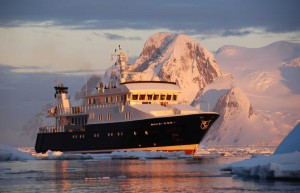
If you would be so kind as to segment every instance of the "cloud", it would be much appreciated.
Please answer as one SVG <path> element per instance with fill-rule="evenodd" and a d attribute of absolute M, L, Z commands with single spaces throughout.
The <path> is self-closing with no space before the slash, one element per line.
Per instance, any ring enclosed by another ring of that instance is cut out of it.
<path fill-rule="evenodd" d="M 243 36 L 247 35 L 251 33 L 251 31 L 247 30 L 243 31 L 239 31 L 229 30 L 227 31 L 223 32 L 225 33 L 220 34 L 225 37 L 230 36 Z"/>
<path fill-rule="evenodd" d="M 141 40 L 141 38 L 137 37 L 127 37 L 115 34 L 109 33 L 104 33 L 104 37 L 109 40 Z"/>
<path fill-rule="evenodd" d="M 124 1 L 120 0 L 110 1 L 102 1 L 92 0 L 87 3 L 85 0 L 64 1 L 54 0 L 50 2 L 33 0 L 25 1 L 10 0 L 1 3 L 0 12 L 0 26 L 34 25 L 39 26 L 61 26 L 73 29 L 153 29 L 162 28 L 189 34 L 193 33 L 200 34 L 218 34 L 223 31 L 235 36 L 246 35 L 242 33 L 231 33 L 237 30 L 248 28 L 261 28 L 269 32 L 292 32 L 300 30 L 300 13 L 298 9 L 300 5 L 300 1 L 294 0 L 280 1 L 282 0 L 253 0 L 249 1 L 229 0 L 225 2 L 221 0 L 212 1 L 206 0 L 200 1 L 194 0 L 186 2 L 175 0 L 159 1 L 161 0 L 145 1 L 141 2 L 136 0 Z M 118 39 L 127 38 L 116 34 L 106 34 L 107 38 Z"/>
<path fill-rule="evenodd" d="M 136 36 L 130 37 L 123 36 L 116 34 L 110 33 L 106 33 L 102 34 L 97 32 L 93 32 L 93 35 L 100 37 L 103 37 L 108 40 L 120 40 L 118 41 L 123 40 L 142 40 L 141 38 Z"/>

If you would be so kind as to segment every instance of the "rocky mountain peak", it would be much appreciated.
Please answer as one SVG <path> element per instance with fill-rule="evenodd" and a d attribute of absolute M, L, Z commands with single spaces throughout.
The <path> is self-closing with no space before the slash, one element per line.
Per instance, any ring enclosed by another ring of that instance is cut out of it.
<path fill-rule="evenodd" d="M 199 96 L 206 85 L 214 81 L 218 77 L 223 74 L 212 53 L 208 51 L 205 47 L 188 36 L 181 34 L 158 33 L 153 35 L 148 39 L 140 56 L 136 61 L 133 68 L 135 72 L 142 72 L 146 74 L 150 80 L 153 76 L 157 76 L 164 80 L 176 82 L 180 86 L 183 91 L 183 99 L 190 103 L 194 100 L 196 96 Z"/>
<path fill-rule="evenodd" d="M 229 90 L 226 94 L 220 97 L 214 109 L 214 111 L 218 112 L 219 113 L 226 118 L 230 116 L 231 118 L 233 115 L 240 116 L 245 116 L 249 118 L 253 115 L 253 109 L 249 99 L 243 91 L 238 87 L 234 87 Z"/>

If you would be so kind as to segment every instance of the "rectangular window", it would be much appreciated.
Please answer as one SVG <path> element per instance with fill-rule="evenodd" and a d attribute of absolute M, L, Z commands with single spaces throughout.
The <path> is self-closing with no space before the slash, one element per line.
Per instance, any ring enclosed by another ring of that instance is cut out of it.
<path fill-rule="evenodd" d="M 103 120 L 103 115 L 101 114 L 98 115 L 98 120 L 101 121 Z"/>
<path fill-rule="evenodd" d="M 113 114 L 109 113 L 107 115 L 107 120 L 110 120 L 108 121 L 112 120 L 112 115 Z"/>
<path fill-rule="evenodd" d="M 130 119 L 131 117 L 131 113 L 129 112 L 125 112 L 125 119 Z"/>
<path fill-rule="evenodd" d="M 94 98 L 88 98 L 88 104 L 90 105 L 91 104 L 95 104 L 96 103 L 96 99 Z"/>
<path fill-rule="evenodd" d="M 173 95 L 173 101 L 176 101 L 177 99 L 177 95 Z"/>
<path fill-rule="evenodd" d="M 139 100 L 145 100 L 145 95 L 140 95 L 139 98 Z"/>
<path fill-rule="evenodd" d="M 138 95 L 136 94 L 134 95 L 132 95 L 132 100 L 138 100 Z"/>
<path fill-rule="evenodd" d="M 160 100 L 165 100 L 166 95 L 161 95 Z"/>
<path fill-rule="evenodd" d="M 159 95 L 154 94 L 156 95 L 153 96 L 153 100 L 158 100 L 159 99 Z"/>
<path fill-rule="evenodd" d="M 121 95 L 121 101 L 125 101 L 126 95 Z"/>
<path fill-rule="evenodd" d="M 167 95 L 167 99 L 166 97 L 167 100 L 171 100 L 172 96 L 173 95 Z"/>
<path fill-rule="evenodd" d="M 122 96 L 120 95 L 117 96 L 117 101 L 121 102 L 122 100 Z"/>
<path fill-rule="evenodd" d="M 89 115 L 89 119 L 92 120 L 94 119 L 94 112 L 90 112 Z"/>
<path fill-rule="evenodd" d="M 148 93 L 147 98 L 147 100 L 152 100 L 152 96 L 154 95 L 149 95 Z"/>

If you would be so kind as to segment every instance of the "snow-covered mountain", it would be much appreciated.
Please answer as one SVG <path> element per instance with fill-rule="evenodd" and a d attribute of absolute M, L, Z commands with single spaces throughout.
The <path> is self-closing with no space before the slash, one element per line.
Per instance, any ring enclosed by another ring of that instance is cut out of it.
<path fill-rule="evenodd" d="M 216 58 L 219 64 L 225 72 L 229 72 L 232 73 L 238 86 L 246 92 L 254 106 L 260 109 L 272 111 L 281 111 L 295 113 L 300 111 L 300 99 L 299 100 L 300 89 L 299 85 L 300 81 L 300 68 L 299 64 L 300 50 L 300 44 L 280 41 L 261 48 L 246 48 L 235 46 L 222 46 L 216 53 Z"/>
<path fill-rule="evenodd" d="M 132 79 L 145 79 L 150 80 L 158 77 L 163 80 L 168 80 L 177 82 L 183 91 L 182 98 L 204 111 L 209 111 L 214 110 L 221 114 L 219 119 L 210 131 L 204 141 L 213 144 L 269 144 L 279 143 L 299 117 L 299 95 L 295 86 L 300 76 L 297 70 L 293 69 L 293 72 L 289 72 L 289 78 L 285 80 L 283 71 L 289 68 L 299 68 L 300 45 L 287 42 L 278 42 L 263 48 L 244 48 L 236 46 L 225 46 L 219 49 L 216 54 L 217 62 L 212 53 L 208 51 L 205 47 L 188 36 L 180 34 L 160 33 L 151 36 L 146 42 L 143 50 L 140 56 L 131 68 L 138 75 Z M 219 63 L 223 70 L 232 74 L 227 74 L 223 73 L 218 64 Z"/>
<path fill-rule="evenodd" d="M 274 122 L 253 109 L 252 105 L 249 99 L 245 93 L 238 87 L 233 87 L 226 93 L 220 97 L 213 111 L 219 112 L 220 116 L 216 123 L 214 124 L 209 133 L 205 139 L 205 142 L 209 144 L 220 145 L 251 145 L 274 144 L 278 144 L 283 136 Z"/>
<path fill-rule="evenodd" d="M 208 51 L 205 47 L 191 38 L 185 35 L 180 34 L 158 33 L 151 36 L 146 42 L 143 50 L 140 56 L 135 63 L 133 69 L 136 72 L 142 72 L 141 77 L 144 79 L 151 79 L 157 76 L 161 79 L 177 82 L 183 91 L 182 95 L 182 99 L 187 101 L 190 103 L 195 99 L 197 95 L 200 95 L 207 84 L 211 83 L 222 74 L 221 70 L 212 53 Z"/>
<path fill-rule="evenodd" d="M 255 110 L 245 92 L 237 86 L 231 74 L 224 74 L 206 87 L 203 92 L 203 95 L 193 102 L 192 105 L 196 106 L 200 106 L 201 110 L 206 111 L 214 111 L 219 113 L 220 117 L 212 127 L 205 138 L 203 143 L 211 145 L 250 145 L 273 144 L 278 144 L 285 135 L 286 131 L 281 131 L 280 128 L 281 124 L 271 119 L 259 111 Z"/>

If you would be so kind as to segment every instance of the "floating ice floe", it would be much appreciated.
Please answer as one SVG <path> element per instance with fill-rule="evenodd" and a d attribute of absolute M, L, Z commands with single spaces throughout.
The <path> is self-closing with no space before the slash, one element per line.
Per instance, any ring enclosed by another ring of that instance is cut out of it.
<path fill-rule="evenodd" d="M 296 151 L 300 149 L 299 135 L 300 131 L 300 122 L 283 141 L 278 147 L 274 154 L 269 156 L 257 156 L 252 158 L 237 162 L 225 165 L 221 167 L 221 171 L 231 171 L 232 174 L 239 176 L 248 177 L 252 177 L 266 179 L 293 179 L 300 180 L 300 152 Z"/>
<path fill-rule="evenodd" d="M 6 145 L 0 144 L 0 161 L 19 161 L 30 160 L 34 160 L 35 158 L 31 155 L 27 153 L 21 151 L 13 147 Z"/>
<path fill-rule="evenodd" d="M 65 153 L 57 151 L 48 151 L 44 154 L 36 154 L 37 159 L 48 160 L 91 160 L 89 161 L 97 160 L 118 159 L 183 159 L 192 158 L 192 155 L 186 155 L 183 151 L 181 152 L 171 152 L 149 151 L 116 151 L 111 153 L 103 154 L 73 154 Z"/>
<path fill-rule="evenodd" d="M 94 158 L 90 155 L 88 154 L 64 154 L 63 152 L 57 151 L 53 151 L 53 152 L 49 150 L 44 154 L 36 154 L 37 159 L 50 160 L 81 160 L 92 159 Z"/>
<path fill-rule="evenodd" d="M 255 157 L 241 161 L 226 165 L 222 166 L 221 171 L 231 171 L 231 173 L 238 176 L 259 178 L 266 179 L 274 179 L 278 178 L 285 179 L 300 179 L 300 152 L 293 152 L 295 153 L 282 154 L 278 155 L 262 156 Z"/>
<path fill-rule="evenodd" d="M 171 152 L 153 151 L 127 151 L 129 152 L 123 151 L 117 151 L 111 153 L 111 159 L 181 159 L 192 158 L 192 155 L 186 155 L 183 151 L 175 152 Z"/>

